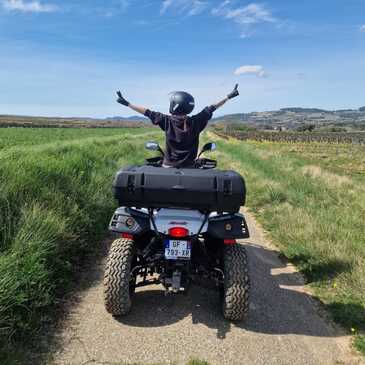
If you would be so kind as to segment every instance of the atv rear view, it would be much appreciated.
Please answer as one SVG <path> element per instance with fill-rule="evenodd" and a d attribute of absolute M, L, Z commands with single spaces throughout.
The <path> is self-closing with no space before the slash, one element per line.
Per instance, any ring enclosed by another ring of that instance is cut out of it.
<path fill-rule="evenodd" d="M 125 315 L 131 310 L 133 295 L 136 288 L 152 284 L 163 284 L 167 294 L 187 293 L 191 284 L 200 282 L 201 278 L 208 279 L 217 288 L 222 300 L 222 310 L 225 318 L 231 320 L 242 320 L 247 312 L 249 303 L 249 278 L 246 251 L 244 247 L 235 240 L 250 237 L 244 216 L 238 211 L 244 205 L 246 192 L 243 178 L 237 172 L 216 170 L 216 160 L 197 158 L 194 168 L 183 169 L 171 168 L 162 168 L 162 156 L 148 159 L 146 165 L 124 168 L 117 173 L 113 184 L 114 194 L 120 205 L 113 216 L 108 229 L 119 234 L 120 238 L 113 242 L 108 256 L 104 278 L 105 304 L 107 311 L 116 316 Z M 163 152 L 156 142 L 147 142 L 146 149 Z M 203 146 L 202 153 L 217 148 L 213 142 Z"/>

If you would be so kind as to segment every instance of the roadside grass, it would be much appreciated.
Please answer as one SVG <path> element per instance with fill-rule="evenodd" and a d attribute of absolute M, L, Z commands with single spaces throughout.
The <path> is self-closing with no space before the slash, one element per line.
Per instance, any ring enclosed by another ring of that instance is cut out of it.
<path fill-rule="evenodd" d="M 353 167 L 349 173 L 345 159 L 351 160 L 351 154 L 342 153 L 340 163 L 336 158 L 326 159 L 322 164 L 322 158 L 313 156 L 313 146 L 307 145 L 307 154 L 303 146 L 297 147 L 292 144 L 276 143 L 241 142 L 231 139 L 227 141 L 213 136 L 219 146 L 217 154 L 221 167 L 238 169 L 246 179 L 248 188 L 247 205 L 255 214 L 280 250 L 304 273 L 308 283 L 334 319 L 352 333 L 357 333 L 354 343 L 357 349 L 364 353 L 365 313 L 365 192 L 364 188 L 365 176 Z M 317 174 L 307 173 L 306 166 L 318 165 Z M 355 157 L 360 161 L 364 161 L 365 155 L 362 149 Z M 329 145 L 327 156 L 334 147 Z M 322 154 L 326 146 L 321 146 Z"/>
<path fill-rule="evenodd" d="M 206 361 L 197 359 L 193 359 L 191 360 L 186 364 L 189 365 L 208 365 L 210 364 Z"/>
<path fill-rule="evenodd" d="M 355 335 L 354 341 L 354 345 L 361 353 L 365 354 L 365 337 L 360 335 Z"/>
<path fill-rule="evenodd" d="M 52 311 L 59 300 L 70 287 L 73 270 L 85 254 L 98 248 L 98 241 L 104 233 L 111 215 L 116 205 L 111 193 L 112 178 L 117 169 L 124 165 L 143 162 L 146 155 L 143 145 L 145 140 L 157 136 L 150 130 L 134 130 L 120 129 L 111 131 L 95 130 L 85 136 L 83 130 L 65 131 L 70 135 L 62 135 L 61 139 L 53 138 L 53 131 L 48 129 L 36 130 L 39 144 L 27 145 L 26 139 L 32 137 L 28 130 L 16 130 L 21 145 L 0 149 L 0 346 L 0 363 L 4 364 L 16 359 L 17 355 L 8 353 L 16 348 L 10 344 L 19 344 L 29 340 L 45 322 L 52 319 Z M 80 137 L 73 138 L 72 132 Z M 0 138 L 4 130 L 0 130 Z"/>

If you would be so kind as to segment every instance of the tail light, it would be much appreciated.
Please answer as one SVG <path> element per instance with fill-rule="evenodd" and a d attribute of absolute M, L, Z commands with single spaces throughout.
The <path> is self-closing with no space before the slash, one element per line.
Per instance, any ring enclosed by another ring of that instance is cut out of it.
<path fill-rule="evenodd" d="M 225 239 L 224 241 L 224 245 L 234 245 L 236 244 L 236 240 L 234 239 Z"/>
<path fill-rule="evenodd" d="M 171 237 L 179 238 L 186 237 L 189 235 L 189 230 L 183 227 L 172 227 L 174 228 L 170 228 L 168 232 Z"/>
<path fill-rule="evenodd" d="M 121 233 L 121 237 L 125 239 L 128 239 L 133 240 L 133 235 L 132 235 L 128 233 Z"/>

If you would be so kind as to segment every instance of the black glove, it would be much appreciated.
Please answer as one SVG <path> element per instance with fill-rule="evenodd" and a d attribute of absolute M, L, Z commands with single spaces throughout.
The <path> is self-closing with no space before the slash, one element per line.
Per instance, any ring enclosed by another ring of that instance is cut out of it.
<path fill-rule="evenodd" d="M 120 91 L 118 91 L 117 94 L 118 97 L 117 102 L 125 106 L 129 106 L 130 104 L 122 95 Z"/>
<path fill-rule="evenodd" d="M 239 94 L 238 88 L 238 84 L 236 84 L 235 87 L 232 92 L 227 95 L 228 99 L 231 99 L 238 96 Z"/>

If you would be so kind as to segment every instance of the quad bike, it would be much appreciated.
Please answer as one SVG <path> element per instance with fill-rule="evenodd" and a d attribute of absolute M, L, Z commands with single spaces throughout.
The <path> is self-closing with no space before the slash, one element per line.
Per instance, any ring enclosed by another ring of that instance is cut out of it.
<path fill-rule="evenodd" d="M 121 171 L 114 182 L 114 192 L 122 206 L 117 209 L 111 220 L 109 229 L 121 236 L 113 242 L 107 260 L 104 279 L 105 307 L 108 312 L 116 316 L 127 315 L 131 309 L 134 293 L 136 288 L 152 284 L 163 284 L 166 294 L 187 293 L 190 285 L 204 279 L 212 284 L 220 294 L 223 314 L 226 319 L 234 321 L 242 320 L 248 311 L 250 285 L 246 252 L 244 247 L 235 240 L 250 237 L 244 216 L 238 212 L 242 199 L 234 194 L 235 186 L 244 189 L 244 179 L 236 173 L 218 172 L 214 175 L 212 170 L 218 164 L 213 160 L 200 158 L 201 153 L 217 149 L 215 143 L 209 143 L 204 146 L 192 169 L 176 169 L 162 168 L 163 152 L 156 142 L 147 142 L 146 149 L 159 151 L 161 155 L 147 160 L 145 167 L 127 168 Z M 213 181 L 213 194 L 205 182 Z M 221 202 L 215 207 L 216 203 L 208 204 L 220 198 Z M 224 199 L 231 199 L 229 204 L 222 203 Z M 230 207 L 234 201 L 235 209 Z M 221 175 L 224 179 L 220 185 Z M 169 179 L 175 179 L 170 184 Z"/>

